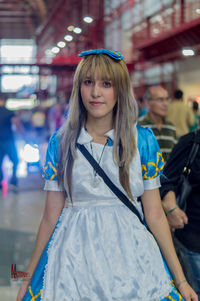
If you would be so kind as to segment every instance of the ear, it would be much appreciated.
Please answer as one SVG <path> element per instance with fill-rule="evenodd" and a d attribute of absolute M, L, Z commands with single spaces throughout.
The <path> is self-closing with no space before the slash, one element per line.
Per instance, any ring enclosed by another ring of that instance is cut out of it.
<path fill-rule="evenodd" d="M 152 101 L 151 100 L 145 99 L 147 107 L 150 108 L 152 103 Z"/>

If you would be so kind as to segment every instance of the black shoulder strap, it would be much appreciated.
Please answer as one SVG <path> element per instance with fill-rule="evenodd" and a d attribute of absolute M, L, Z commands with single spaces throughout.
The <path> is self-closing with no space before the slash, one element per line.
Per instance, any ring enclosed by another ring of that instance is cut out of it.
<path fill-rule="evenodd" d="M 199 148 L 199 144 L 198 137 L 199 132 L 197 131 L 195 131 L 194 134 L 195 135 L 194 138 L 192 147 L 188 157 L 188 159 L 184 168 L 183 172 L 189 173 L 190 172 L 189 170 L 194 161 L 195 158 Z"/>
<path fill-rule="evenodd" d="M 143 222 L 140 214 L 136 207 L 133 204 L 126 196 L 123 192 L 118 189 L 117 187 L 109 178 L 97 162 L 83 145 L 77 143 L 77 146 L 78 148 L 88 161 L 93 167 L 94 169 L 98 174 L 103 179 L 105 183 L 118 198 L 138 217 L 142 224 L 143 223 L 144 225 L 144 222 Z"/>

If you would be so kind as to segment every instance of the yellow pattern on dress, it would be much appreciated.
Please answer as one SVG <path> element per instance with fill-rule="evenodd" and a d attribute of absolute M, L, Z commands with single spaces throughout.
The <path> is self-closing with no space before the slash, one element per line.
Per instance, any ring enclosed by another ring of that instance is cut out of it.
<path fill-rule="evenodd" d="M 48 168 L 49 165 L 50 167 L 54 172 L 55 173 L 51 176 L 49 180 L 53 180 L 57 175 L 57 169 L 53 166 L 51 162 L 47 162 L 46 166 L 43 167 L 43 173 L 47 175 L 48 176 L 50 176 L 46 173 L 46 169 Z M 41 176 L 44 178 L 45 176 L 46 175 Z"/>
<path fill-rule="evenodd" d="M 32 290 L 31 291 L 31 286 L 27 287 L 29 288 L 29 290 L 31 297 L 32 297 L 30 301 L 35 301 L 37 297 L 38 298 L 40 296 L 42 296 L 42 288 L 40 291 L 37 295 L 34 296 Z"/>
<path fill-rule="evenodd" d="M 159 152 L 158 151 L 156 155 L 157 157 L 156 163 L 152 162 L 148 162 L 146 166 L 143 163 L 142 168 L 142 173 L 144 169 L 145 172 L 143 176 L 143 180 L 148 179 L 152 179 L 156 177 L 164 167 L 164 164 L 165 162 L 163 158 L 161 153 Z M 147 176 L 149 167 L 150 165 L 154 166 L 155 170 L 155 174 L 153 176 L 149 177 Z M 159 168 L 157 167 L 159 162 L 160 158 L 163 163 L 161 167 Z"/>
<path fill-rule="evenodd" d="M 181 294 L 177 291 L 179 290 L 174 290 L 177 294 L 179 296 L 179 300 L 177 301 L 179 301 L 183 300 Z"/>
<path fill-rule="evenodd" d="M 171 297 L 172 296 L 168 296 L 165 298 L 173 301 L 177 301 Z"/>
<path fill-rule="evenodd" d="M 170 296 L 167 296 L 166 299 L 174 301 L 177 301 L 177 297 L 176 299 L 175 299 Z M 175 291 L 177 294 L 179 298 L 179 300 L 178 301 L 181 301 L 182 299 L 182 297 L 179 292 L 175 290 Z"/>
<path fill-rule="evenodd" d="M 179 299 L 178 301 L 181 301 L 182 300 L 182 296 L 181 295 L 178 291 L 178 290 L 175 289 L 174 292 L 178 295 Z M 174 301 L 177 301 L 177 299 L 173 299 L 169 294 L 166 298 L 166 299 Z M 173 287 L 175 287 L 174 280 L 171 280 L 170 282 Z"/>

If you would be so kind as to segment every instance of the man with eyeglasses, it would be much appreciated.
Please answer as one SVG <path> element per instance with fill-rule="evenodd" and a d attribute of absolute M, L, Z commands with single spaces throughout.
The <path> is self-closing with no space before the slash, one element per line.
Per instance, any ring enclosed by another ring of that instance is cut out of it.
<path fill-rule="evenodd" d="M 167 160 L 170 154 L 173 147 L 176 143 L 176 130 L 173 124 L 165 119 L 167 115 L 169 106 L 170 100 L 167 90 L 160 86 L 151 86 L 146 92 L 144 97 L 147 103 L 149 109 L 148 113 L 144 116 L 140 118 L 138 123 L 142 126 L 147 126 L 152 129 L 160 147 L 162 154 L 165 160 Z"/>

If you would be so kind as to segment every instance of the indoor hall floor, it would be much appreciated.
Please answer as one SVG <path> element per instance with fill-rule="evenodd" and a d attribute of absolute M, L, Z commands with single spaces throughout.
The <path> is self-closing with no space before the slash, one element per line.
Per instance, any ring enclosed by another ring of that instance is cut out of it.
<path fill-rule="evenodd" d="M 11 279 L 11 266 L 16 264 L 16 271 L 25 271 L 34 247 L 36 235 L 43 212 L 45 200 L 45 193 L 42 189 L 43 182 L 41 180 L 41 174 L 33 174 L 35 175 L 30 175 L 25 179 L 20 179 L 19 191 L 18 193 L 8 192 L 8 196 L 4 198 L 0 195 L 0 301 L 12 301 L 16 300 L 16 296 L 20 283 L 20 279 L 18 281 Z"/>

